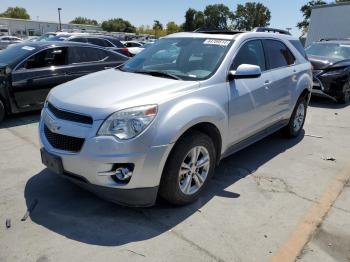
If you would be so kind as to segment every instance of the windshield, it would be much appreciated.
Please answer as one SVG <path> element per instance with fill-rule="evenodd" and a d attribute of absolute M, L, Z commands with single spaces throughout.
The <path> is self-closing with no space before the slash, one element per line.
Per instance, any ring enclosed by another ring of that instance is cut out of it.
<path fill-rule="evenodd" d="M 160 40 L 129 61 L 120 69 L 124 71 L 137 73 L 154 72 L 159 72 L 175 76 L 183 80 L 201 80 L 206 79 L 215 73 L 227 52 L 232 44 L 232 41 L 228 40 L 197 38 L 165 38 Z"/>
<path fill-rule="evenodd" d="M 0 63 L 7 64 L 5 65 L 10 65 L 15 63 L 18 61 L 23 59 L 33 52 L 36 48 L 29 45 L 13 45 L 15 46 L 11 46 L 4 50 L 0 52 Z"/>
<path fill-rule="evenodd" d="M 337 59 L 342 60 L 346 59 L 350 59 L 350 44 L 329 43 L 315 43 L 307 48 L 306 47 L 306 52 L 308 55 L 312 55 L 325 57 Z"/>

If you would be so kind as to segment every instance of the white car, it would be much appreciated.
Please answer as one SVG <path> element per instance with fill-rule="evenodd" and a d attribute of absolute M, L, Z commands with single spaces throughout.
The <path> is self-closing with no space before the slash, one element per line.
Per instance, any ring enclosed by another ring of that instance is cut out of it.
<path fill-rule="evenodd" d="M 134 56 L 138 54 L 144 50 L 143 44 L 139 42 L 135 41 L 125 41 L 121 43 L 125 44 L 124 45 L 128 50 L 131 55 Z"/>
<path fill-rule="evenodd" d="M 17 37 L 13 36 L 0 36 L 0 50 L 2 49 L 6 49 L 9 45 L 19 43 L 23 41 L 23 40 Z"/>

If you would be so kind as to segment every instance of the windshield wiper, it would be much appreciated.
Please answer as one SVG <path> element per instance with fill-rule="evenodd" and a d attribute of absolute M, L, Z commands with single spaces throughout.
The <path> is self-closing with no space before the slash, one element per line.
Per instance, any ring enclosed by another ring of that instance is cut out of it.
<path fill-rule="evenodd" d="M 149 75 L 161 77 L 166 77 L 177 80 L 183 80 L 183 79 L 173 74 L 162 71 L 143 71 L 139 70 L 141 71 L 134 71 L 133 73 L 147 74 Z"/>

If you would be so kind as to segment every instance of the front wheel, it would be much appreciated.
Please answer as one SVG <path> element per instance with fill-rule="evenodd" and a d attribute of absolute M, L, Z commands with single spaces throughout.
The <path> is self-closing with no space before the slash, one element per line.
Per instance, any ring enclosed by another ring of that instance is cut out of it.
<path fill-rule="evenodd" d="M 342 104 L 346 104 L 350 102 L 350 81 L 344 86 L 341 96 L 337 99 L 338 103 Z"/>
<path fill-rule="evenodd" d="M 160 195 L 169 202 L 176 205 L 183 205 L 191 203 L 198 199 L 201 193 L 208 183 L 214 172 L 216 158 L 215 147 L 210 137 L 200 132 L 192 132 L 181 139 L 175 146 L 164 168 L 160 186 Z"/>
<path fill-rule="evenodd" d="M 298 100 L 291 117 L 287 126 L 283 128 L 282 132 L 286 137 L 291 138 L 299 136 L 303 128 L 305 122 L 307 111 L 307 96 L 303 96 L 298 99 Z"/>

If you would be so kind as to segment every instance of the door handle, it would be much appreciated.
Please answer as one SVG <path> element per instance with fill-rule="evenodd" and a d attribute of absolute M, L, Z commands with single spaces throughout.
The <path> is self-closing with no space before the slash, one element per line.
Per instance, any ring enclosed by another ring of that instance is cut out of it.
<path fill-rule="evenodd" d="M 106 69 L 104 70 L 111 69 L 114 67 L 109 67 L 107 66 L 103 68 Z"/>
<path fill-rule="evenodd" d="M 266 80 L 264 83 L 265 86 L 271 84 L 271 81 L 270 80 Z"/>

